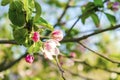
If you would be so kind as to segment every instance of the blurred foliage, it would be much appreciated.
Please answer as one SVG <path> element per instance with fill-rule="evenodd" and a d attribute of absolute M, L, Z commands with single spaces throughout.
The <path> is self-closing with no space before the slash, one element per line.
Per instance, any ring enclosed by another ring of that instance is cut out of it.
<path fill-rule="evenodd" d="M 21 46 L 25 45 L 23 46 L 29 47 L 28 50 L 30 52 L 37 52 L 40 46 L 41 47 L 41 43 L 36 44 L 36 48 L 30 38 L 28 37 L 29 33 L 29 31 L 25 28 L 23 28 L 23 25 L 27 25 L 29 30 L 32 30 L 31 26 L 33 26 L 36 30 L 40 28 L 42 25 L 42 30 L 40 30 L 41 35 L 42 34 L 46 33 L 46 28 L 52 31 L 54 27 L 50 24 L 55 24 L 57 21 L 61 13 L 63 12 L 68 0 L 36 0 L 35 6 L 31 0 L 23 0 L 23 3 L 19 3 L 18 1 L 12 2 L 14 0 L 0 0 L 1 3 L 0 8 L 0 12 L 5 11 L 3 14 L 0 14 L 0 40 L 11 40 L 15 39 L 19 44 L 24 44 L 22 45 L 2 44 L 0 44 L 0 68 L 2 68 L 6 65 L 17 59 L 22 55 L 25 54 L 26 48 Z M 105 69 L 115 70 L 116 71 L 120 72 L 120 65 L 114 64 L 94 54 L 81 46 L 74 42 L 67 42 L 65 43 L 61 43 L 60 49 L 61 55 L 59 58 L 59 61 L 65 71 L 64 75 L 65 75 L 66 80 L 90 80 L 87 78 L 91 78 L 95 80 L 120 80 L 120 75 L 114 72 L 105 71 Z M 71 39 L 80 37 L 85 35 L 89 33 L 89 31 L 92 27 L 92 31 L 90 31 L 90 33 L 95 31 L 95 29 L 100 30 L 109 27 L 109 24 L 113 26 L 117 24 L 120 24 L 119 20 L 120 9 L 116 12 L 109 10 L 111 9 L 106 9 L 107 3 L 103 3 L 103 0 L 71 0 L 71 2 L 69 8 L 62 19 L 60 25 L 58 25 L 54 28 L 63 30 L 64 34 L 66 35 L 74 22 L 75 19 L 81 14 L 86 14 L 85 16 L 81 17 L 80 21 L 77 24 L 65 38 L 66 39 Z M 25 62 L 24 58 L 19 62 L 12 67 L 7 70 L 0 72 L 0 80 L 63 80 L 60 74 L 60 72 L 57 66 L 55 60 L 51 61 L 47 59 L 43 56 L 39 54 L 35 54 L 35 60 L 33 64 L 29 64 Z M 90 48 L 98 52 L 103 53 L 103 55 L 107 55 L 111 59 L 120 61 L 120 40 L 119 36 L 120 34 L 119 29 L 117 30 L 103 33 L 87 39 L 83 41 L 82 42 L 88 46 Z M 75 52 L 76 56 L 75 58 L 71 58 L 70 55 L 71 52 Z M 82 62 L 74 62 L 73 59 L 77 59 L 81 61 L 86 61 L 86 63 Z M 25 18 L 23 8 L 23 6 L 26 12 L 27 10 L 26 16 Z M 31 24 L 29 25 L 24 23 L 27 22 Z M 116 1 L 114 0 L 110 0 L 114 2 Z M 22 15 L 17 15 L 17 14 L 21 14 Z M 7 7 L 4 6 L 7 5 Z"/>

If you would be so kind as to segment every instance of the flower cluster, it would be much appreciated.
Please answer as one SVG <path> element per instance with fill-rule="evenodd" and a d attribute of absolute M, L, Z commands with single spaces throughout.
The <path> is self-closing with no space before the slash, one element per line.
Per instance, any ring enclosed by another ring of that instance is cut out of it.
<path fill-rule="evenodd" d="M 61 30 L 55 30 L 51 33 L 50 38 L 51 39 L 49 39 L 44 42 L 43 43 L 43 48 L 41 49 L 43 54 L 45 57 L 45 58 L 49 58 L 48 59 L 52 60 L 54 55 L 56 55 L 60 54 L 60 52 L 58 48 L 56 47 L 59 46 L 60 46 L 59 40 L 60 42 L 63 38 L 63 34 Z M 32 37 L 32 41 L 35 42 L 39 42 L 40 40 L 40 36 L 38 32 L 34 32 Z M 33 62 L 34 58 L 32 55 L 27 55 L 25 58 L 26 62 L 31 63 Z"/>
<path fill-rule="evenodd" d="M 60 46 L 59 40 L 60 42 L 63 38 L 63 34 L 61 30 L 54 30 L 51 34 L 51 39 L 50 39 L 45 42 L 44 43 L 43 50 L 42 50 L 45 56 L 46 57 L 51 60 L 53 59 L 53 55 L 58 55 L 60 52 L 58 48 L 56 47 L 59 46 Z"/>

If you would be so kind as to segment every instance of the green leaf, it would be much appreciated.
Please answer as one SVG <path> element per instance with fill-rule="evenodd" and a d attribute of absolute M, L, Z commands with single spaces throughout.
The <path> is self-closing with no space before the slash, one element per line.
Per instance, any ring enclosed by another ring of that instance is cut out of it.
<path fill-rule="evenodd" d="M 22 0 L 24 11 L 25 9 L 26 15 L 26 21 L 28 22 L 29 19 L 31 19 L 32 11 L 33 11 L 35 6 L 34 5 L 34 1 L 32 0 Z"/>
<path fill-rule="evenodd" d="M 11 2 L 13 0 L 2 0 L 1 3 L 2 6 L 5 6 Z"/>
<path fill-rule="evenodd" d="M 95 11 L 91 9 L 94 9 L 95 7 L 95 6 L 93 2 L 89 2 L 87 5 L 82 7 L 82 14 L 84 14 L 81 19 L 82 23 L 85 24 L 85 20 Z"/>
<path fill-rule="evenodd" d="M 25 15 L 23 10 L 23 6 L 21 2 L 19 1 L 14 1 L 10 4 L 9 13 L 9 18 L 13 24 L 19 26 L 23 26 L 25 23 Z"/>
<path fill-rule="evenodd" d="M 27 34 L 28 36 L 28 31 L 26 29 L 20 28 L 22 29 L 15 29 L 17 30 L 13 31 L 13 35 L 15 40 L 18 44 L 24 44 L 26 40 Z"/>
<path fill-rule="evenodd" d="M 22 0 L 24 7 L 25 12 L 26 10 L 26 21 L 28 21 L 30 12 L 29 8 L 29 4 L 28 0 Z"/>
<path fill-rule="evenodd" d="M 35 26 L 39 26 L 37 27 L 42 26 L 50 30 L 53 30 L 53 26 L 46 21 L 46 20 L 41 17 L 40 16 L 38 20 L 34 22 Z"/>
<path fill-rule="evenodd" d="M 88 15 L 82 16 L 81 20 L 84 25 L 86 20 L 90 15 L 89 13 Z"/>
<path fill-rule="evenodd" d="M 116 19 L 115 16 L 111 15 L 112 14 L 105 13 L 105 14 L 113 27 L 116 23 Z"/>
<path fill-rule="evenodd" d="M 99 7 L 103 7 L 103 1 L 101 0 L 94 0 L 94 4 Z"/>
<path fill-rule="evenodd" d="M 95 8 L 95 6 L 93 2 L 89 2 L 89 4 L 88 2 L 86 6 L 82 6 L 82 12 L 83 14 L 90 11 L 94 8 Z"/>
<path fill-rule="evenodd" d="M 31 53 L 35 53 L 39 51 L 41 46 L 42 46 L 42 44 L 39 40 L 39 42 L 35 43 L 31 46 L 28 48 L 28 52 Z"/>
<path fill-rule="evenodd" d="M 91 14 L 92 19 L 96 26 L 99 26 L 100 21 L 97 15 L 98 14 L 92 13 L 94 14 Z"/>
<path fill-rule="evenodd" d="M 34 21 L 37 21 L 39 18 L 41 14 L 41 5 L 40 7 L 39 3 L 35 2 L 36 16 L 35 14 Z"/>

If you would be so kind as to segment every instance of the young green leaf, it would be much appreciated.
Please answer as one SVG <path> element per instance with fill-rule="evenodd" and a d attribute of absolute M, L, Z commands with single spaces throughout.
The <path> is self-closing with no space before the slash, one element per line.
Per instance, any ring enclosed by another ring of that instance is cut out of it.
<path fill-rule="evenodd" d="M 103 7 L 103 1 L 101 0 L 94 0 L 94 4 L 99 7 Z"/>
<path fill-rule="evenodd" d="M 34 22 L 34 25 L 40 27 L 38 26 L 42 26 L 50 30 L 53 30 L 53 26 L 46 21 L 46 20 L 41 17 L 40 16 L 38 20 Z"/>
<path fill-rule="evenodd" d="M 40 42 L 36 42 L 38 43 L 35 43 L 28 48 L 28 52 L 31 53 L 35 53 L 39 51 L 41 46 L 42 46 L 42 43 Z"/>
<path fill-rule="evenodd" d="M 19 26 L 23 26 L 25 22 L 25 15 L 23 10 L 23 6 L 21 2 L 19 1 L 14 1 L 10 4 L 9 13 L 9 18 L 13 24 Z"/>
<path fill-rule="evenodd" d="M 1 3 L 2 6 L 5 6 L 11 2 L 13 0 L 2 0 Z"/>
<path fill-rule="evenodd" d="M 82 23 L 85 24 L 86 19 L 91 15 L 89 14 L 86 15 L 81 18 Z"/>
<path fill-rule="evenodd" d="M 18 44 L 24 44 L 26 40 L 27 34 L 28 36 L 28 31 L 26 29 L 20 28 L 22 29 L 15 29 L 17 30 L 13 31 L 13 35 L 15 40 Z"/>
<path fill-rule="evenodd" d="M 26 13 L 26 21 L 28 22 L 29 19 L 31 19 L 32 11 L 33 11 L 35 6 L 34 5 L 34 1 L 32 0 L 21 0 L 22 4 L 23 2 L 23 7 Z"/>
<path fill-rule="evenodd" d="M 96 26 L 99 26 L 100 21 L 97 14 L 93 13 L 94 14 L 91 14 L 92 19 Z"/>
<path fill-rule="evenodd" d="M 106 16 L 110 22 L 113 27 L 116 23 L 116 19 L 115 16 L 111 15 L 112 14 L 105 13 Z"/>
<path fill-rule="evenodd" d="M 89 2 L 87 5 L 82 7 L 82 14 L 83 12 L 84 16 L 82 16 L 81 20 L 83 24 L 85 24 L 85 20 L 95 11 L 91 9 L 94 9 L 95 7 L 95 6 L 93 2 Z"/>
<path fill-rule="evenodd" d="M 82 13 L 85 13 L 91 11 L 94 7 L 95 9 L 95 4 L 92 2 L 88 2 L 90 3 L 86 3 L 88 4 L 82 7 Z"/>
<path fill-rule="evenodd" d="M 41 7 L 38 2 L 35 2 L 36 16 L 35 14 L 34 21 L 37 21 L 39 18 L 41 14 Z"/>
<path fill-rule="evenodd" d="M 30 12 L 29 8 L 29 4 L 28 0 L 22 0 L 23 6 L 26 13 L 26 21 L 28 21 Z"/>

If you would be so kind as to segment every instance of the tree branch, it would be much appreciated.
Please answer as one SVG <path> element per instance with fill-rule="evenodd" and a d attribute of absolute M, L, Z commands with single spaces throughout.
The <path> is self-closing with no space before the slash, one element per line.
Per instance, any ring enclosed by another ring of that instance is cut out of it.
<path fill-rule="evenodd" d="M 90 34 L 77 38 L 68 39 L 64 39 L 60 42 L 65 42 L 63 43 L 68 42 L 77 42 L 88 38 L 89 37 L 102 33 L 107 31 L 114 30 L 118 28 L 120 28 L 120 24 L 118 25 L 117 25 L 113 27 L 112 26 L 108 28 L 100 30 L 96 30 L 96 31 Z M 14 41 L 16 40 L 0 40 L 0 44 L 18 44 Z"/>
<path fill-rule="evenodd" d="M 18 44 L 14 41 L 16 40 L 0 40 L 0 44 Z"/>
<path fill-rule="evenodd" d="M 112 70 L 106 68 L 102 68 L 97 66 L 92 66 L 85 61 L 80 60 L 76 59 L 74 59 L 75 62 L 80 63 L 84 65 L 91 67 L 89 68 L 99 69 L 109 72 L 113 73 L 120 74 L 120 72 Z"/>
<path fill-rule="evenodd" d="M 21 57 L 16 60 L 15 60 L 4 66 L 0 66 L 0 72 L 4 71 L 10 68 L 17 63 L 24 57 L 28 54 L 26 52 L 25 54 L 21 56 Z"/>
<path fill-rule="evenodd" d="M 58 67 L 60 72 L 61 72 L 61 77 L 62 75 L 63 80 L 67 80 L 66 79 L 64 75 L 64 71 L 59 63 L 58 58 L 56 55 L 55 59 L 57 66 Z"/>
<path fill-rule="evenodd" d="M 77 38 L 68 39 L 64 39 L 60 42 L 77 42 L 81 40 L 87 39 L 89 37 L 102 33 L 107 31 L 114 30 L 118 28 L 120 28 L 120 24 L 118 25 L 109 27 L 109 28 L 104 29 L 100 30 L 96 30 L 96 31 L 90 34 Z"/>
<path fill-rule="evenodd" d="M 111 59 L 107 56 L 97 52 L 89 48 L 80 42 L 78 42 L 79 44 L 90 51 L 103 58 L 113 63 L 120 64 L 120 62 L 118 61 L 113 60 Z"/>

